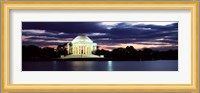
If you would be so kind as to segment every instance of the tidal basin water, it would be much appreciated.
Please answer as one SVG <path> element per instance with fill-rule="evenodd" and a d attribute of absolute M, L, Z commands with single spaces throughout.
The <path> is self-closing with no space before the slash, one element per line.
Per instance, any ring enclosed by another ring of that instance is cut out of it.
<path fill-rule="evenodd" d="M 178 71 L 178 60 L 159 60 L 155 61 L 30 61 L 22 62 L 22 71 Z"/>

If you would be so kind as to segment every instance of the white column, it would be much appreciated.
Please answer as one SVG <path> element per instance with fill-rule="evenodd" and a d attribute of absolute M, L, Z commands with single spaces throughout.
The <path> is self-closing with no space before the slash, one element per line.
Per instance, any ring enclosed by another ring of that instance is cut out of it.
<path fill-rule="evenodd" d="M 69 43 L 67 43 L 67 51 L 69 55 Z"/>
<path fill-rule="evenodd" d="M 83 54 L 85 54 L 85 46 L 83 46 Z"/>
<path fill-rule="evenodd" d="M 79 46 L 77 46 L 77 54 L 79 54 Z"/>
<path fill-rule="evenodd" d="M 76 45 L 74 48 L 74 54 L 76 54 Z"/>
<path fill-rule="evenodd" d="M 88 54 L 92 54 L 90 52 L 90 47 L 89 46 L 87 47 L 88 53 Z"/>

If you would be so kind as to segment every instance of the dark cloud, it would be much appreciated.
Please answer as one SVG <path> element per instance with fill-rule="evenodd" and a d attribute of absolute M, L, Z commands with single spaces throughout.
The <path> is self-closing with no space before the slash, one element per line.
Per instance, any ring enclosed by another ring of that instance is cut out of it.
<path fill-rule="evenodd" d="M 29 40 L 27 41 L 23 41 L 23 44 L 32 44 L 36 43 L 30 40 L 39 40 L 41 39 L 45 41 L 41 42 L 37 42 L 37 45 L 44 45 L 42 46 L 49 45 L 56 45 L 68 42 L 69 41 L 63 42 L 49 42 L 51 40 L 62 40 L 70 38 L 74 38 L 78 35 L 83 34 L 88 35 L 94 42 L 106 45 L 113 45 L 130 43 L 134 44 L 151 45 L 149 44 L 160 45 L 164 45 L 169 44 L 174 45 L 173 48 L 178 46 L 178 23 L 175 22 L 167 25 L 143 24 L 132 25 L 132 24 L 124 22 L 115 25 L 110 29 L 108 29 L 104 26 L 99 24 L 102 22 L 22 22 L 22 35 L 25 36 L 34 36 L 28 38 Z M 30 30 L 32 31 L 27 31 Z M 36 36 L 38 37 L 33 37 Z"/>
<path fill-rule="evenodd" d="M 106 29 L 101 27 L 102 26 L 98 25 L 98 22 L 22 22 L 22 28 L 23 30 L 28 29 L 42 29 L 48 31 L 50 31 L 56 33 L 62 32 L 69 33 L 80 33 L 78 34 L 87 33 L 96 32 L 100 33 L 104 31 L 106 31 Z"/>
<path fill-rule="evenodd" d="M 132 25 L 124 23 L 121 23 L 115 26 L 115 27 L 111 29 L 107 35 L 103 36 L 91 37 L 95 40 L 99 42 L 110 43 L 108 42 L 121 43 L 131 43 L 148 42 L 158 42 L 169 43 L 178 44 L 178 23 L 174 23 L 169 25 L 164 26 L 156 25 Z M 102 38 L 109 38 L 109 40 L 101 40 L 101 37 Z M 158 39 L 164 39 L 162 40 L 156 40 Z M 99 38 L 100 40 L 98 40 Z"/>
<path fill-rule="evenodd" d="M 23 45 L 31 45 L 42 46 L 46 46 L 59 45 L 63 45 L 65 43 L 59 42 L 36 42 L 30 41 L 28 42 L 23 42 Z"/>
<path fill-rule="evenodd" d="M 39 36 L 37 37 L 30 37 L 27 39 L 32 40 L 42 40 L 40 39 L 45 40 L 58 40 L 60 38 L 52 37 L 45 37 L 47 36 L 43 37 Z"/>

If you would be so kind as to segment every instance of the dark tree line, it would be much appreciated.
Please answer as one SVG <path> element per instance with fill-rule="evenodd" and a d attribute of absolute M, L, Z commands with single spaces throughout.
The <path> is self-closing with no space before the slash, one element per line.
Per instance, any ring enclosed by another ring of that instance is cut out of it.
<path fill-rule="evenodd" d="M 157 51 L 147 48 L 145 48 L 141 50 L 137 50 L 132 46 L 128 46 L 125 48 L 118 48 L 111 50 L 113 51 L 109 51 L 102 49 L 101 50 L 99 49 L 94 53 L 97 55 L 104 55 L 105 58 L 109 58 L 115 60 L 177 60 L 178 58 L 178 50 L 173 50 L 161 51 L 155 50 Z"/>
<path fill-rule="evenodd" d="M 37 46 L 33 45 L 26 46 L 22 46 L 22 58 L 23 60 L 27 60 L 42 59 L 48 59 L 57 58 L 61 56 L 62 55 L 67 55 L 67 53 L 66 44 L 62 45 L 58 45 L 56 49 L 48 47 L 41 48 Z"/>
<path fill-rule="evenodd" d="M 97 46 L 97 49 L 94 54 L 97 55 L 104 55 L 104 58 L 115 60 L 177 60 L 178 58 L 178 50 L 159 51 L 157 51 L 147 48 L 145 48 L 141 50 L 137 50 L 132 46 L 128 46 L 125 48 L 118 48 L 114 49 L 111 51 L 106 50 L 102 49 L 100 50 Z M 22 46 L 22 59 L 25 60 L 43 59 L 47 59 L 58 58 L 62 55 L 69 55 L 67 49 L 66 44 L 62 44 L 64 45 L 58 45 L 56 49 L 48 47 L 41 48 L 37 46 L 32 45 L 26 46 Z"/>

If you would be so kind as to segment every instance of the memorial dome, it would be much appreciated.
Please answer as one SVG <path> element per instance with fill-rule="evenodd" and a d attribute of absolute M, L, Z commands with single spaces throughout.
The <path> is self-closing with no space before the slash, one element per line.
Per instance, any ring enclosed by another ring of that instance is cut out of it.
<path fill-rule="evenodd" d="M 93 43 L 93 42 L 88 36 L 84 35 L 80 35 L 76 37 L 72 40 L 72 43 Z"/>

